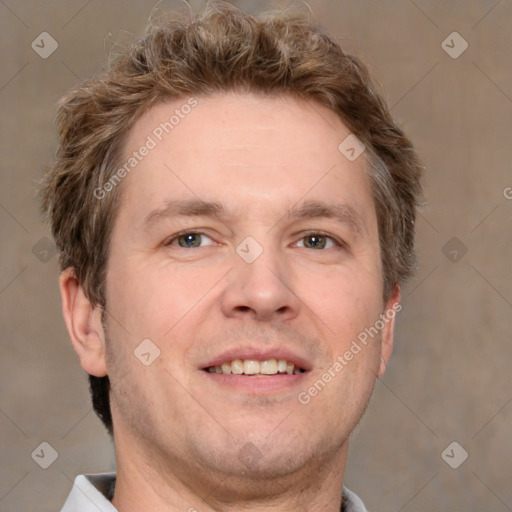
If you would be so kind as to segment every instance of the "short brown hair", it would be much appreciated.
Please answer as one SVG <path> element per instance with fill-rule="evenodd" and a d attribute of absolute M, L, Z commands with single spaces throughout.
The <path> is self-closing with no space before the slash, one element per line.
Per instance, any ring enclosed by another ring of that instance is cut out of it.
<path fill-rule="evenodd" d="M 104 74 L 82 83 L 61 98 L 58 111 L 59 145 L 55 161 L 44 177 L 42 187 L 42 209 L 51 222 L 52 232 L 60 252 L 61 269 L 71 267 L 92 304 L 106 308 L 104 283 L 110 236 L 122 187 L 117 186 L 100 200 L 95 192 L 111 179 L 119 166 L 123 142 L 129 130 L 144 111 L 163 100 L 231 91 L 262 94 L 289 95 L 308 101 L 315 101 L 334 111 L 365 146 L 378 222 L 383 276 L 384 299 L 390 297 L 396 285 L 402 283 L 411 275 L 415 263 L 414 244 L 414 225 L 421 192 L 421 167 L 410 142 L 393 120 L 385 103 L 372 83 L 365 67 L 358 59 L 345 53 L 331 35 L 302 15 L 284 12 L 256 18 L 223 1 L 208 4 L 202 13 L 187 19 L 176 19 L 150 26 L 143 37 L 112 63 Z M 109 400 L 109 379 L 90 376 L 94 409 L 112 434 Z"/>

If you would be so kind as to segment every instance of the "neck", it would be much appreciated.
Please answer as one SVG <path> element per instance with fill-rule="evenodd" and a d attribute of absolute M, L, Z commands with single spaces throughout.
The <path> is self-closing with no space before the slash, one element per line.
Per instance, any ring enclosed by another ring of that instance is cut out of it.
<path fill-rule="evenodd" d="M 291 510 L 337 512 L 341 511 L 343 479 L 348 447 L 347 440 L 331 458 L 314 459 L 302 468 L 279 477 L 265 478 L 264 474 L 255 475 L 225 474 L 204 470 L 182 461 L 163 459 L 162 455 L 148 450 L 147 446 L 133 449 L 134 444 L 124 442 L 121 436 L 116 442 L 117 478 L 113 504 L 120 512 L 135 512 L 141 510 L 152 512 L 251 512 L 264 509 L 269 512 L 287 512 Z"/>

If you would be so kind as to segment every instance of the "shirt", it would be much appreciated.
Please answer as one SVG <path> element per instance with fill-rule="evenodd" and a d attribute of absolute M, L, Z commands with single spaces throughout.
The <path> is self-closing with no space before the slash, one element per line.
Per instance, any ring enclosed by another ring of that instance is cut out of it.
<path fill-rule="evenodd" d="M 105 474 L 87 475 L 80 475 L 75 478 L 73 487 L 61 511 L 62 512 L 117 512 L 117 510 L 110 501 L 113 496 L 115 485 L 116 473 L 103 473 Z M 343 487 L 343 502 L 345 507 L 344 512 L 367 512 L 363 503 L 357 495 Z"/>

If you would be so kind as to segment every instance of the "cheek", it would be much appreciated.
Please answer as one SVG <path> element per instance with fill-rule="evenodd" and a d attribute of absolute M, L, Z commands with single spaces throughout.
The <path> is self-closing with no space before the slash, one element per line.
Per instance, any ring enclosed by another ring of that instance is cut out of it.
<path fill-rule="evenodd" d="M 296 285 L 297 293 L 314 313 L 325 323 L 327 331 L 335 338 L 346 340 L 349 334 L 353 336 L 376 321 L 382 309 L 382 281 L 378 266 L 368 264 L 368 268 L 349 266 L 329 269 L 325 271 L 308 272 L 303 267 L 296 275 Z"/>
<path fill-rule="evenodd" d="M 150 264 L 146 261 L 127 260 L 122 264 L 110 269 L 107 280 L 107 309 L 126 330 L 134 336 L 153 337 L 161 338 L 191 310 L 195 307 L 212 286 L 221 274 L 210 269 L 196 269 L 185 266 L 176 266 L 171 269 L 169 265 L 163 265 L 159 263 Z"/>

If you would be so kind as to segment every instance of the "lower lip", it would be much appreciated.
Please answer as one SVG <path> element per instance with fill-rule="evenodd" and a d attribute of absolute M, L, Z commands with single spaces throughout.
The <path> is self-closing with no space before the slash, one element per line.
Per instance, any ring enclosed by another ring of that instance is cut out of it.
<path fill-rule="evenodd" d="M 286 391 L 300 383 L 308 372 L 297 374 L 282 374 L 257 376 L 253 376 L 229 374 L 219 374 L 202 371 L 206 376 L 220 385 L 236 390 L 253 394 L 259 394 L 283 391 Z"/>

